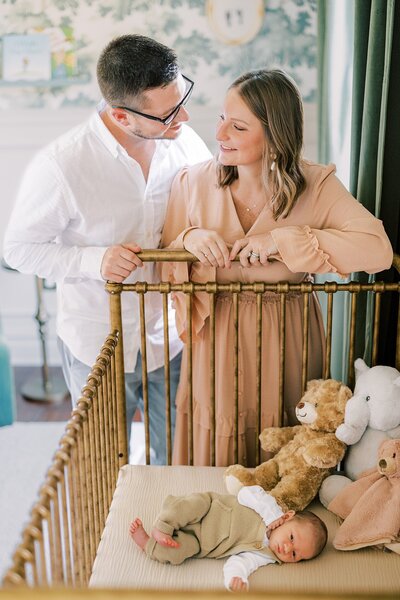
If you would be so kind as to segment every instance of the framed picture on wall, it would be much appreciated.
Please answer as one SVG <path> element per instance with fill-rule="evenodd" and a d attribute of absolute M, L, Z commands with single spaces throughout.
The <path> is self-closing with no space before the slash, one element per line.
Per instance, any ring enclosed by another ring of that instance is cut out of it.
<path fill-rule="evenodd" d="M 32 81 L 47 80 L 51 79 L 51 63 L 50 40 L 48 35 L 42 34 L 29 34 L 23 35 L 15 34 L 13 35 L 5 35 L 2 39 L 3 50 L 2 79 L 5 81 Z"/>
<path fill-rule="evenodd" d="M 263 25 L 265 12 L 264 4 L 264 0 L 207 0 L 206 7 L 207 18 L 211 28 L 219 40 L 227 44 L 237 45 L 246 43 L 253 39 L 258 33 Z"/>

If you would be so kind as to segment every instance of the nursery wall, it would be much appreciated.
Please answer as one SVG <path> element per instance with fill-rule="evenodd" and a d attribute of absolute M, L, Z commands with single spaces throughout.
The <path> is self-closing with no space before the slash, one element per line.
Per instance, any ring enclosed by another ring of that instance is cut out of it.
<path fill-rule="evenodd" d="M 243 71 L 263 66 L 284 68 L 297 81 L 305 102 L 305 154 L 312 159 L 316 159 L 316 84 L 316 0 L 149 0 L 3 0 L 0 6 L 0 36 L 16 33 L 22 34 L 43 31 L 49 33 L 55 59 L 59 62 L 50 81 L 23 83 L 0 80 L 0 179 L 2 183 L 0 223 L 0 245 L 23 170 L 34 153 L 41 147 L 88 116 L 99 98 L 95 75 L 96 62 L 100 51 L 112 37 L 125 33 L 138 33 L 154 37 L 177 50 L 183 72 L 196 81 L 190 105 L 191 124 L 211 148 L 215 150 L 214 131 L 225 89 L 233 79 Z M 11 349 L 13 364 L 39 365 L 41 358 L 36 322 L 33 317 L 36 307 L 34 278 L 0 268 L 0 313 L 3 331 Z M 59 363 L 54 330 L 55 294 L 52 290 L 44 292 L 44 301 L 50 317 L 48 331 L 49 363 Z M 233 43 L 228 31 L 237 28 Z"/>

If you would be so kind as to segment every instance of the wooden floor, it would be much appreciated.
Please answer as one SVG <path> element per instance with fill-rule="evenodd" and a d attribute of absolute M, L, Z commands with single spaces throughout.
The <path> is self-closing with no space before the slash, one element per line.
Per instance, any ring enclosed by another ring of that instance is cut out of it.
<path fill-rule="evenodd" d="M 42 370 L 38 367 L 27 367 L 14 367 L 14 376 L 16 396 L 16 420 L 28 422 L 33 421 L 66 421 L 70 418 L 70 414 L 72 409 L 70 396 L 68 393 L 60 400 L 56 402 L 27 400 L 22 393 L 24 389 L 29 391 L 34 383 L 42 380 Z M 56 385 L 59 381 L 64 382 L 61 367 L 49 367 L 50 381 Z M 138 409 L 134 416 L 133 421 L 142 421 L 141 413 Z"/>
<path fill-rule="evenodd" d="M 42 370 L 38 367 L 14 367 L 14 375 L 16 395 L 16 421 L 64 421 L 68 420 L 71 412 L 71 402 L 69 394 L 66 394 L 64 398 L 56 402 L 27 400 L 22 395 L 22 389 L 30 390 L 37 381 L 42 381 Z M 59 378 L 63 381 L 61 368 L 57 367 L 50 367 L 50 381 L 56 382 Z"/>

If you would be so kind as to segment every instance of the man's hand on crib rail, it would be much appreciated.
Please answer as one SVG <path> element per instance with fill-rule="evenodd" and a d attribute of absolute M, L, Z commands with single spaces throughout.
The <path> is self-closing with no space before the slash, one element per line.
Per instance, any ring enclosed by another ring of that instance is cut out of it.
<path fill-rule="evenodd" d="M 111 246 L 105 251 L 101 265 L 101 275 L 103 279 L 118 283 L 122 283 L 131 273 L 139 267 L 143 267 L 143 263 L 141 260 L 136 254 L 142 250 L 140 246 L 133 242 L 124 244 Z"/>

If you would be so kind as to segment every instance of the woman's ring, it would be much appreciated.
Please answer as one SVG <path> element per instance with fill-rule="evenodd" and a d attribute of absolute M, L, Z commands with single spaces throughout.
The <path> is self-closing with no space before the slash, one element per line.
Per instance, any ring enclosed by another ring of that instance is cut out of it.
<path fill-rule="evenodd" d="M 203 255 L 206 257 L 208 257 L 208 254 L 207 253 L 202 251 Z"/>
<path fill-rule="evenodd" d="M 256 253 L 253 251 L 251 251 L 250 256 L 254 257 L 254 258 L 258 259 L 260 258 L 260 254 Z"/>

